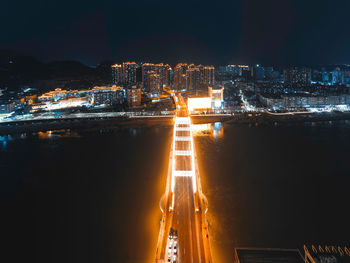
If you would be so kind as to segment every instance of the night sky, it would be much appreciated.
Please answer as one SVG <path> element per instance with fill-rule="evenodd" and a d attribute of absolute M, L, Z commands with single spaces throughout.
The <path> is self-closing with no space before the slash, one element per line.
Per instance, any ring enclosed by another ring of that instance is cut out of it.
<path fill-rule="evenodd" d="M 258 0 L 194 1 L 138 1 L 98 0 L 94 1 L 84 0 L 41 0 L 37 1 L 19 0 L 2 0 L 0 5 L 0 49 L 19 51 L 39 58 L 45 61 L 52 60 L 74 59 L 92 65 L 104 60 L 113 60 L 117 61 L 130 60 L 174 63 L 181 61 L 216 65 L 227 63 L 296 64 L 321 64 L 350 63 L 350 0 Z"/>

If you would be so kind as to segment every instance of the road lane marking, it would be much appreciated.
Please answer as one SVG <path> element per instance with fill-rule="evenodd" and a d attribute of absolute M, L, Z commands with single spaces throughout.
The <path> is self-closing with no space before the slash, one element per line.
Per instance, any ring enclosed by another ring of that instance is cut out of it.
<path fill-rule="evenodd" d="M 175 139 L 175 141 L 191 141 L 191 137 L 189 136 L 176 136 Z"/>
<path fill-rule="evenodd" d="M 173 176 L 176 177 L 193 177 L 194 173 L 194 171 L 190 170 L 177 170 L 173 171 Z"/>
<path fill-rule="evenodd" d="M 186 150 L 176 150 L 175 153 L 175 155 L 180 156 L 192 156 L 192 151 Z"/>
<path fill-rule="evenodd" d="M 190 131 L 190 127 L 189 126 L 185 127 L 178 127 L 177 125 L 176 130 L 179 131 Z"/>

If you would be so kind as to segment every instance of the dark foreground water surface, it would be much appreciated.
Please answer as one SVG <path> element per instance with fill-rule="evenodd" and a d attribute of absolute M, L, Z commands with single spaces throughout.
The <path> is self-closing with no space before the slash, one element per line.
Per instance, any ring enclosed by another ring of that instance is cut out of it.
<path fill-rule="evenodd" d="M 12 137 L 0 137 L 1 238 L 5 243 L 0 258 L 10 258 L 10 262 L 87 262 L 153 262 L 160 221 L 159 200 L 164 190 L 171 142 L 172 128 L 151 127 L 110 131 L 45 133 Z M 328 123 L 324 124 L 293 125 L 286 127 L 262 127 L 206 125 L 196 126 L 195 144 L 198 157 L 203 189 L 209 200 L 209 214 L 210 232 L 215 262 L 233 262 L 233 248 L 240 246 L 298 248 L 305 243 L 338 244 L 348 243 L 350 235 L 349 189 L 350 185 L 350 123 Z"/>

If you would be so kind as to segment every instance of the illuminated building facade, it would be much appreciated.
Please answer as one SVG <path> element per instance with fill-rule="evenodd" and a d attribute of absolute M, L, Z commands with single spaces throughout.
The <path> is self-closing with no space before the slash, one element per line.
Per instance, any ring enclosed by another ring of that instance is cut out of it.
<path fill-rule="evenodd" d="M 126 91 L 127 101 L 129 106 L 140 106 L 141 104 L 141 87 L 139 87 L 136 85 L 133 86 L 126 89 Z"/>
<path fill-rule="evenodd" d="M 85 106 L 89 107 L 93 105 L 96 106 L 101 105 L 110 106 L 118 104 L 123 103 L 125 99 L 125 91 L 123 87 L 113 85 L 115 86 L 108 87 L 104 86 L 100 87 L 95 87 L 90 90 L 74 90 L 70 91 L 58 89 L 49 92 L 41 95 L 38 98 L 39 103 L 35 103 L 31 104 L 31 111 L 35 111 L 44 110 L 48 111 L 52 110 L 56 110 L 79 107 Z"/>
<path fill-rule="evenodd" d="M 207 85 L 214 85 L 215 83 L 215 67 L 211 66 L 207 66 L 205 67 L 204 68 L 204 76 L 203 83 Z"/>
<path fill-rule="evenodd" d="M 41 111 L 62 110 L 60 109 L 75 108 L 85 106 L 90 106 L 90 98 L 89 96 L 86 96 L 82 97 L 73 97 L 56 101 L 45 101 L 35 104 L 31 105 L 31 110 L 32 112 Z"/>
<path fill-rule="evenodd" d="M 115 64 L 111 66 L 112 70 L 112 81 L 114 85 L 125 85 L 127 86 L 132 85 L 136 83 L 136 72 L 138 65 L 134 62 L 125 62 L 121 64 Z"/>
<path fill-rule="evenodd" d="M 250 69 L 248 65 L 228 65 L 225 67 L 225 71 L 229 73 L 232 73 L 233 76 L 243 76 L 243 71 L 249 71 Z"/>
<path fill-rule="evenodd" d="M 196 91 L 199 89 L 201 82 L 201 74 L 200 69 L 196 67 L 191 67 L 193 68 L 188 68 L 186 72 L 186 90 L 189 91 Z"/>
<path fill-rule="evenodd" d="M 14 102 L 8 103 L 2 103 L 1 99 L 0 101 L 0 114 L 7 114 L 14 111 L 15 109 L 16 104 Z M 1 117 L 0 119 L 1 121 Z"/>
<path fill-rule="evenodd" d="M 110 106 L 123 103 L 125 99 L 125 91 L 122 86 L 117 86 L 107 87 L 103 86 L 101 87 L 95 87 L 91 90 L 92 96 L 92 100 L 91 100 L 93 105 L 100 105 L 104 104 L 105 105 Z"/>
<path fill-rule="evenodd" d="M 126 86 L 133 85 L 136 83 L 136 76 L 137 64 L 134 62 L 124 62 L 123 65 L 123 82 Z"/>
<path fill-rule="evenodd" d="M 57 101 L 67 97 L 69 93 L 67 90 L 63 90 L 59 88 L 56 89 L 52 91 L 50 91 L 39 96 L 38 99 L 40 101 L 46 101 L 48 100 Z"/>
<path fill-rule="evenodd" d="M 160 63 L 158 64 L 146 63 L 142 65 L 142 77 L 143 89 L 148 92 L 152 89 L 147 85 L 149 85 L 148 76 L 147 77 L 148 72 L 152 72 L 157 74 L 159 75 L 160 91 L 162 91 L 164 87 L 166 87 L 170 85 L 170 83 L 172 75 L 172 71 L 171 67 L 167 64 Z"/>
<path fill-rule="evenodd" d="M 262 104 L 267 107 L 271 109 L 276 109 L 274 110 L 280 109 L 293 110 L 303 108 L 301 109 L 310 108 L 317 108 L 338 107 L 344 107 L 350 105 L 350 94 L 328 95 L 325 96 L 308 94 L 292 95 L 286 95 L 264 94 L 260 94 L 259 99 Z"/>
<path fill-rule="evenodd" d="M 249 72 L 250 74 L 250 67 L 246 65 L 228 65 L 224 66 L 220 66 L 215 74 L 218 79 L 222 81 L 225 80 L 231 80 L 234 78 L 243 78 L 243 77 L 248 75 L 247 73 Z"/>
<path fill-rule="evenodd" d="M 328 71 L 324 68 L 322 68 L 320 72 L 317 68 L 312 71 L 312 76 L 311 76 L 313 85 L 315 83 L 326 85 L 328 86 L 335 85 L 345 85 L 349 87 L 350 85 L 350 70 L 346 68 L 335 67 L 333 70 L 328 70 Z"/>
<path fill-rule="evenodd" d="M 153 72 L 159 75 L 159 92 L 163 91 L 163 88 L 171 86 L 176 90 L 183 90 L 194 91 L 198 90 L 201 85 L 214 85 L 215 79 L 215 68 L 212 66 L 207 66 L 182 63 L 177 64 L 173 70 L 168 64 L 158 63 L 160 64 L 145 63 L 141 67 L 142 85 L 143 91 L 149 92 L 155 89 L 149 86 L 150 83 L 148 73 Z M 138 67 L 135 62 L 125 62 L 121 64 L 116 64 L 112 66 L 112 71 L 113 83 L 116 85 L 120 85 L 131 86 L 137 83 L 137 71 Z"/>
<path fill-rule="evenodd" d="M 173 76 L 174 74 L 174 90 L 178 91 L 185 90 L 186 88 L 186 70 L 188 69 L 188 65 L 186 64 L 177 64 L 174 70 Z"/>
<path fill-rule="evenodd" d="M 216 88 L 209 86 L 208 91 L 209 89 L 209 97 L 211 98 L 212 104 L 212 109 L 222 109 L 224 106 L 224 97 L 223 99 L 224 88 Z"/>
<path fill-rule="evenodd" d="M 261 66 L 259 64 L 253 67 L 252 68 L 251 74 L 253 78 L 253 79 L 257 80 L 261 80 L 265 79 L 265 68 Z"/>
<path fill-rule="evenodd" d="M 174 73 L 173 69 L 169 67 L 167 71 L 167 86 L 173 86 L 174 84 Z"/>
<path fill-rule="evenodd" d="M 157 74 L 159 74 L 160 79 L 160 83 L 161 91 L 164 87 L 169 86 L 168 77 L 168 71 L 171 70 L 171 67 L 167 64 L 160 63 L 155 65 L 156 70 L 155 70 Z"/>
<path fill-rule="evenodd" d="M 299 87 L 305 87 L 310 86 L 311 82 L 311 70 L 307 68 L 290 67 L 284 71 L 284 84 L 290 87 L 296 88 Z"/>
<path fill-rule="evenodd" d="M 37 102 L 38 99 L 36 94 L 27 96 L 21 98 L 21 104 L 24 105 L 31 105 Z"/>
<path fill-rule="evenodd" d="M 186 64 L 180 63 L 174 69 L 174 83 L 173 85 L 174 89 L 179 91 L 182 90 L 192 91 L 196 91 L 202 86 L 214 85 L 215 81 L 215 68 L 212 66 L 207 66 L 190 64 Z"/>
<path fill-rule="evenodd" d="M 114 85 L 122 85 L 123 83 L 123 72 L 122 74 L 123 68 L 121 64 L 115 64 L 111 66 L 112 72 L 112 81 Z"/>
<path fill-rule="evenodd" d="M 91 90 L 73 90 L 69 91 L 67 90 L 63 90 L 59 88 L 56 89 L 48 92 L 41 95 L 37 98 L 39 102 L 44 101 L 56 101 L 64 99 L 71 97 L 82 97 L 90 94 Z"/>
<path fill-rule="evenodd" d="M 160 87 L 160 75 L 158 74 L 154 71 L 148 71 L 145 77 L 144 87 L 145 85 L 147 89 L 145 91 L 149 93 L 152 96 L 158 96 L 161 90 Z"/>
<path fill-rule="evenodd" d="M 147 63 L 146 63 L 142 65 L 142 78 L 143 90 L 147 92 L 149 92 L 150 91 L 149 82 L 147 78 L 148 72 L 156 72 L 156 68 L 155 64 Z"/>
<path fill-rule="evenodd" d="M 199 111 L 206 111 L 210 110 L 212 106 L 212 102 L 211 97 L 202 97 L 198 98 L 188 98 L 188 109 L 190 112 Z"/>

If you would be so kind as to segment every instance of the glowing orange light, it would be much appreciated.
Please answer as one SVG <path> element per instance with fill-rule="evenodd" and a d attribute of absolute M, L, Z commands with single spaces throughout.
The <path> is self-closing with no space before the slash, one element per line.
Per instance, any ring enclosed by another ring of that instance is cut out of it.
<path fill-rule="evenodd" d="M 196 109 L 210 109 L 212 101 L 210 97 L 203 97 L 201 98 L 188 98 L 188 109 L 189 111 L 193 111 Z"/>

